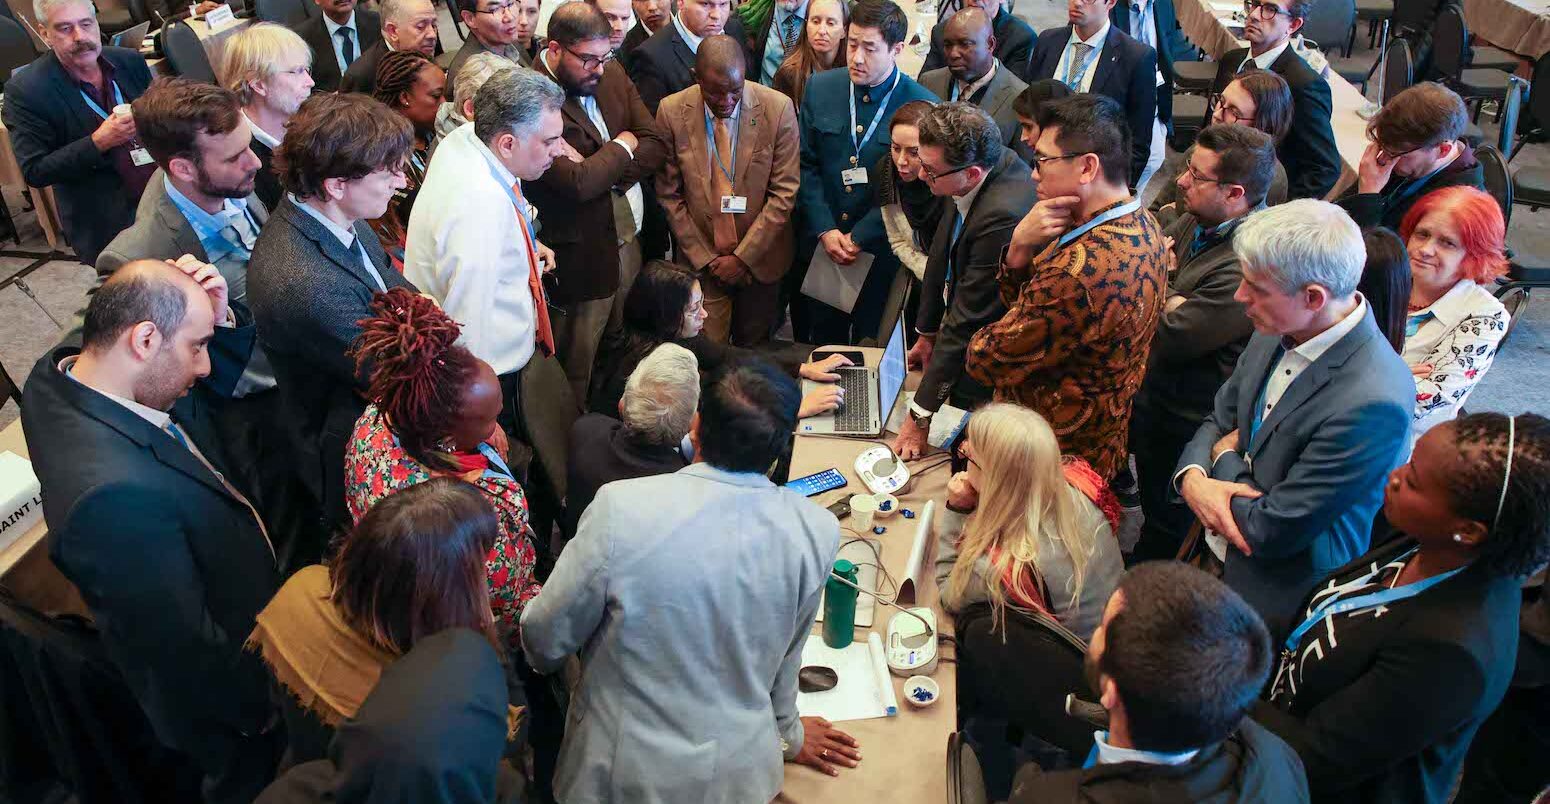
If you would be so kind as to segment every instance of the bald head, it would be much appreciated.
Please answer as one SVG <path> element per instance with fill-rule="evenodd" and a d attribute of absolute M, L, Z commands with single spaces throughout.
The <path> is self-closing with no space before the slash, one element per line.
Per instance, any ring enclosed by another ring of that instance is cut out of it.
<path fill-rule="evenodd" d="M 946 63 L 954 78 L 963 82 L 973 82 L 990 70 L 994 57 L 995 41 L 991 17 L 982 9 L 970 6 L 959 11 L 950 17 L 943 30 L 943 52 Z"/>
<path fill-rule="evenodd" d="M 83 327 L 83 350 L 92 351 L 111 348 L 124 332 L 142 322 L 149 322 L 164 334 L 174 333 L 182 324 L 191 301 L 204 296 L 197 283 L 178 269 L 160 260 L 138 260 L 126 264 L 113 273 L 92 296 L 87 307 Z"/>
<path fill-rule="evenodd" d="M 706 107 L 716 117 L 725 119 L 733 116 L 744 94 L 744 78 L 745 66 L 742 46 L 733 37 L 725 35 L 714 35 L 703 40 L 698 51 L 694 75 Z"/>
<path fill-rule="evenodd" d="M 383 0 L 381 8 L 382 31 L 384 36 L 396 50 L 416 50 L 429 57 L 434 57 L 437 40 L 437 17 L 435 7 L 430 0 Z"/>

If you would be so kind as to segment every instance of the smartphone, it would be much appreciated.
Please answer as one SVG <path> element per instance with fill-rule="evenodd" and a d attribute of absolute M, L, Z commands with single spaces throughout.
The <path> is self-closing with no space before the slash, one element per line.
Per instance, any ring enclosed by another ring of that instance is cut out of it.
<path fill-rule="evenodd" d="M 847 485 L 848 481 L 835 467 L 789 481 L 786 486 L 808 497 L 812 496 Z"/>

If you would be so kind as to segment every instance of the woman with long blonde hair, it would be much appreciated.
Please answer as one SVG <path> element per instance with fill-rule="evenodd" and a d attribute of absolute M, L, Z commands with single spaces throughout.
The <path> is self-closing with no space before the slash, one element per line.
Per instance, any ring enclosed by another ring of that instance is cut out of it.
<path fill-rule="evenodd" d="M 1115 533 L 1120 512 L 1118 501 L 1099 476 L 1080 458 L 1062 456 L 1053 429 L 1039 413 L 1010 403 L 989 404 L 972 415 L 962 450 L 968 461 L 968 469 L 953 476 L 948 487 L 947 509 L 938 525 L 936 576 L 944 608 L 955 613 L 979 602 L 989 602 L 999 622 L 1008 606 L 1048 613 L 1085 641 L 1100 621 L 1105 604 L 1124 570 Z"/>
<path fill-rule="evenodd" d="M 817 72 L 844 67 L 847 56 L 847 38 L 850 10 L 848 0 L 810 0 L 805 22 L 798 42 L 782 62 L 771 81 L 771 87 L 791 98 L 795 106 L 800 108 L 808 79 Z"/>

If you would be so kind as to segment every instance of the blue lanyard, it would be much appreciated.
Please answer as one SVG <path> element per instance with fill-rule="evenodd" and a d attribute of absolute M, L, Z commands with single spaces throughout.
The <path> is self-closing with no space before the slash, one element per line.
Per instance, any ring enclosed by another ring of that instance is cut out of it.
<path fill-rule="evenodd" d="M 482 475 L 487 478 L 503 479 L 512 480 L 514 476 L 506 463 L 495 449 L 485 442 L 481 442 L 476 450 L 490 462 L 490 466 Z"/>
<path fill-rule="evenodd" d="M 1141 204 L 1140 199 L 1133 198 L 1129 202 L 1113 208 L 1096 216 L 1091 220 L 1061 236 L 1058 241 L 1058 247 L 1063 248 L 1079 237 L 1097 226 L 1132 213 L 1138 210 Z"/>
<path fill-rule="evenodd" d="M 1089 52 L 1082 60 L 1079 73 L 1072 74 L 1069 58 L 1074 56 L 1074 49 L 1070 45 L 1078 43 L 1068 43 L 1067 50 L 1069 54 L 1066 75 L 1072 77 L 1070 81 L 1061 81 L 1074 91 L 1080 91 L 1080 86 L 1100 54 L 1102 49 L 1101 45 L 1092 47 Z"/>
<path fill-rule="evenodd" d="M 91 110 L 104 120 L 109 119 L 109 113 L 103 110 L 99 104 L 95 101 L 83 90 L 78 90 L 83 100 Z M 115 106 L 123 104 L 124 100 L 116 81 L 110 81 L 114 94 Z"/>
<path fill-rule="evenodd" d="M 1285 649 L 1290 652 L 1296 651 L 1304 635 L 1312 628 L 1327 618 L 1359 609 L 1381 606 L 1418 595 L 1427 589 L 1455 575 L 1465 568 L 1461 567 L 1408 585 L 1342 599 L 1335 593 L 1314 608 L 1308 617 L 1289 634 L 1285 642 Z M 1366 582 L 1383 571 L 1379 568 L 1356 582 Z M 1417 550 L 1413 549 L 1399 559 L 1404 560 L 1414 555 Z"/>
<path fill-rule="evenodd" d="M 1424 185 L 1449 166 L 1445 165 L 1422 177 L 1411 181 L 1396 188 L 1390 197 L 1391 202 L 1397 203 L 1417 193 Z"/>
<path fill-rule="evenodd" d="M 882 99 L 869 125 L 858 141 L 857 136 L 858 125 L 855 95 L 855 85 L 851 83 L 849 97 L 850 126 L 849 131 L 853 144 L 855 155 L 852 160 L 853 164 L 859 164 L 861 151 L 873 135 L 887 108 L 888 104 L 902 77 L 902 73 L 895 67 L 895 78 L 888 92 Z"/>
<path fill-rule="evenodd" d="M 729 186 L 735 187 L 734 173 L 740 132 L 740 126 L 741 108 L 739 104 L 735 115 L 728 120 L 732 128 L 729 138 L 731 149 L 729 164 L 723 164 L 714 134 L 712 114 L 709 109 L 705 109 L 705 118 L 706 134 L 710 152 L 715 165 L 727 179 Z"/>

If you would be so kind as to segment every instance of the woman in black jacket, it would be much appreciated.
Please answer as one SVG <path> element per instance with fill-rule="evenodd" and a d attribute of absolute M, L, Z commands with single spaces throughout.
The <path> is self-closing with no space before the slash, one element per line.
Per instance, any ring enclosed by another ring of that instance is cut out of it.
<path fill-rule="evenodd" d="M 1446 802 L 1474 733 L 1502 699 L 1513 671 L 1518 638 L 1519 587 L 1523 578 L 1550 558 L 1550 422 L 1538 415 L 1470 414 L 1429 431 L 1419 440 L 1409 463 L 1390 474 L 1383 511 L 1397 536 L 1337 571 L 1310 594 L 1303 618 L 1287 639 L 1266 700 L 1257 706 L 1253 716 L 1292 745 L 1303 760 L 1315 800 L 1349 802 Z"/>

